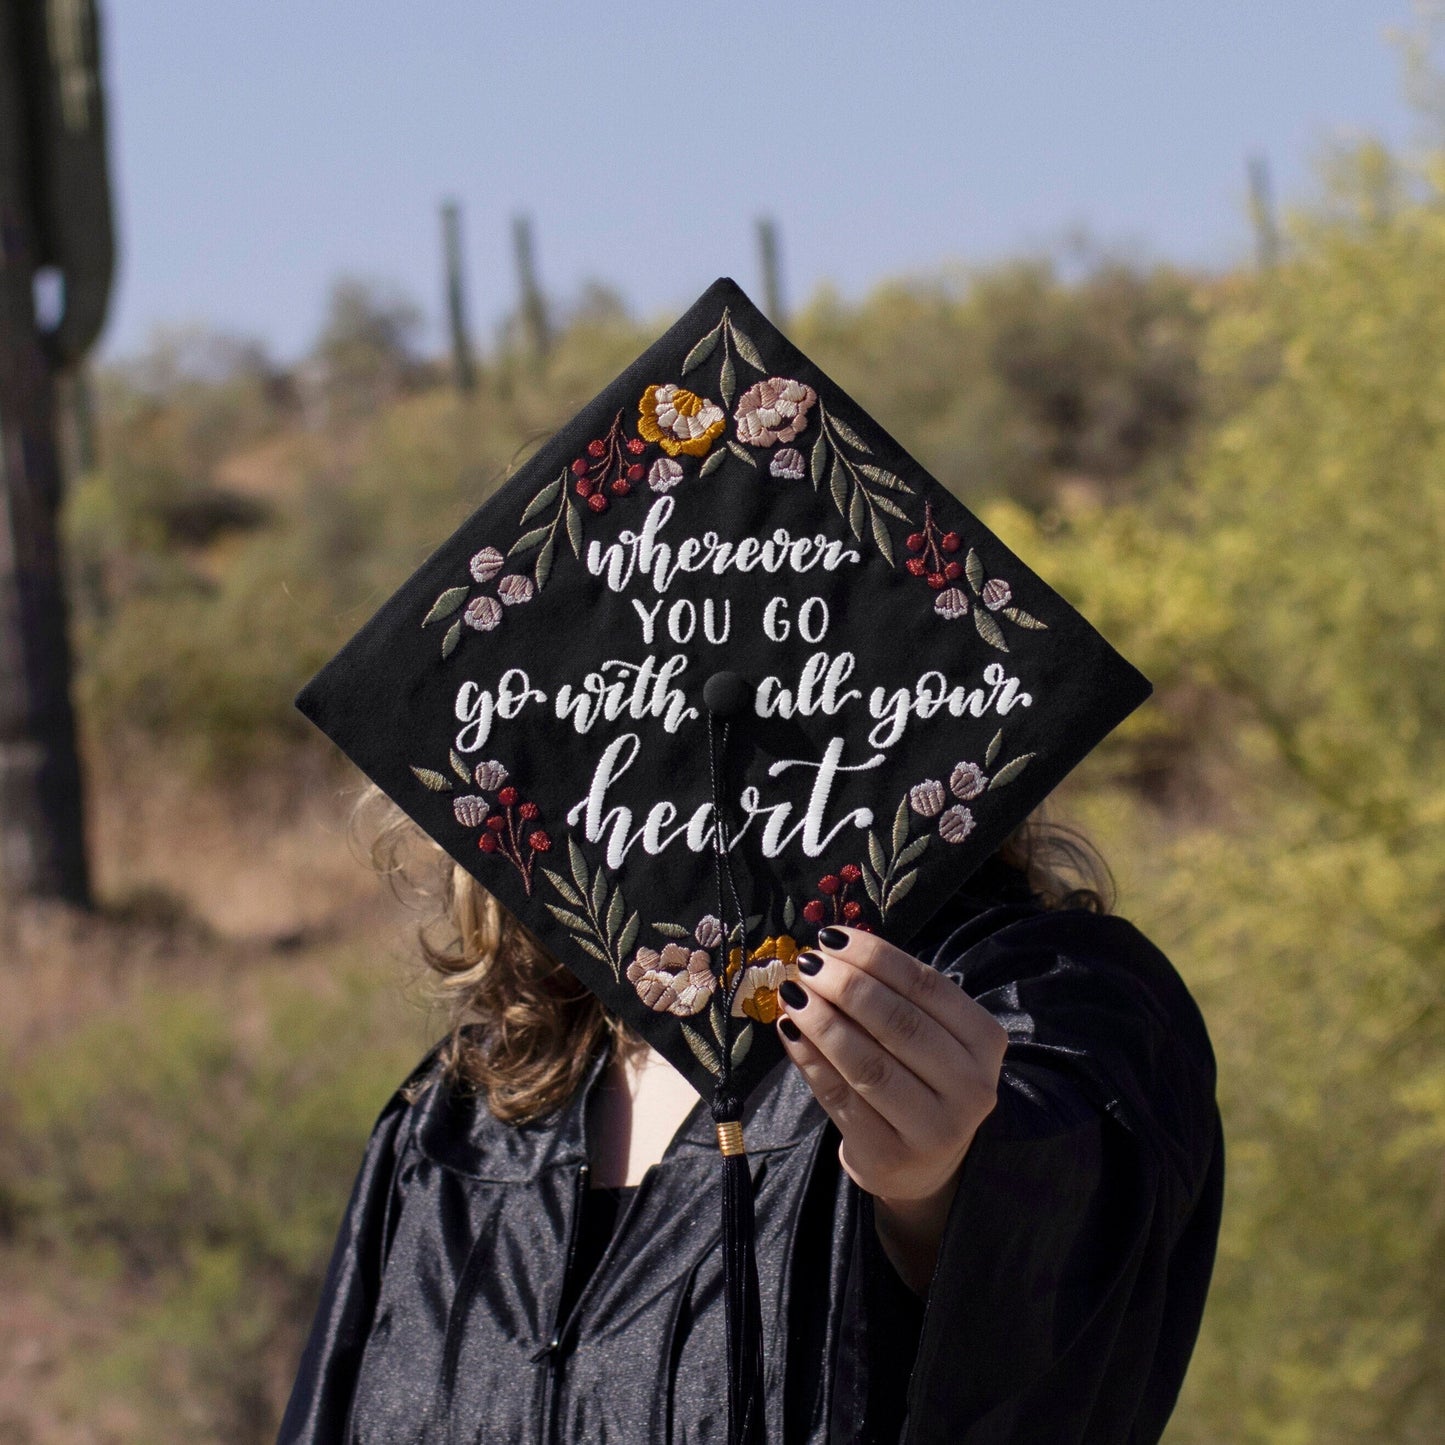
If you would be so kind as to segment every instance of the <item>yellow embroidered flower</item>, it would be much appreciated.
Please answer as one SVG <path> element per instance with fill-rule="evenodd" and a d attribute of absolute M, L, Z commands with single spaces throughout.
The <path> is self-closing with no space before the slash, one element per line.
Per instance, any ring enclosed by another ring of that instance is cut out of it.
<path fill-rule="evenodd" d="M 796 962 L 798 948 L 794 939 L 786 935 L 765 938 L 748 956 L 746 969 L 733 997 L 731 1011 L 734 1017 L 745 1016 L 767 1026 L 777 1021 L 782 1011 L 778 999 L 778 989 L 786 979 L 799 977 Z M 742 950 L 734 947 L 729 954 L 726 981 L 730 985 L 743 965 Z"/>
<path fill-rule="evenodd" d="M 723 410 L 717 404 L 673 384 L 647 386 L 639 404 L 639 433 L 646 441 L 658 443 L 669 456 L 684 454 L 700 457 L 705 456 L 724 429 L 726 419 Z"/>

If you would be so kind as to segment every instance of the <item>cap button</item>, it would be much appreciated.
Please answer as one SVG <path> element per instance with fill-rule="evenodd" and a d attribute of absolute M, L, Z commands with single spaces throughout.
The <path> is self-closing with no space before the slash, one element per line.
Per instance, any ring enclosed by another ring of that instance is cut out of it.
<path fill-rule="evenodd" d="M 721 721 L 740 717 L 748 711 L 753 700 L 755 690 L 740 674 L 730 671 L 721 671 L 710 676 L 704 684 L 703 699 L 709 711 Z"/>

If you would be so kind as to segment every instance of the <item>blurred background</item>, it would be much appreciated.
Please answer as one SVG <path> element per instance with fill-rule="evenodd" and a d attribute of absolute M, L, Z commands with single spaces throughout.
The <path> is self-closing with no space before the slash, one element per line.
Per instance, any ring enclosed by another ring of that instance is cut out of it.
<path fill-rule="evenodd" d="M 1211 1024 L 1230 1151 L 1227 1210 L 1214 1291 L 1170 1442 L 1437 1442 L 1445 1410 L 1445 124 L 1438 12 L 1399 3 L 1048 3 L 737 5 L 706 14 L 632 4 L 386 7 L 102 0 L 98 36 L 89 0 L 12 0 L 0 13 L 0 423 L 5 469 L 0 579 L 0 1443 L 271 1440 L 370 1122 L 441 1025 L 420 1003 L 411 917 L 356 857 L 346 827 L 358 780 L 290 708 L 294 690 L 527 453 L 720 274 L 733 274 L 790 335 L 1153 679 L 1157 695 L 1061 789 L 1056 811 L 1088 828 L 1117 873 L 1122 907 L 1175 958 Z"/>

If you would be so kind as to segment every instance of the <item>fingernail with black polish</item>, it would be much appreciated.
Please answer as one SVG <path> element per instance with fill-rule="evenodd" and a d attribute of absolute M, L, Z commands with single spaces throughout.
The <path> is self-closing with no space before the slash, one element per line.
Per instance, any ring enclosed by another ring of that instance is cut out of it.
<path fill-rule="evenodd" d="M 839 928 L 827 927 L 820 931 L 818 938 L 819 945 L 832 951 L 841 951 L 847 948 L 850 937 Z"/>
<path fill-rule="evenodd" d="M 806 992 L 796 981 L 789 979 L 783 982 L 779 988 L 779 995 L 785 1005 L 792 1009 L 801 1009 L 808 1003 L 808 996 Z"/>
<path fill-rule="evenodd" d="M 804 974 L 810 976 L 817 974 L 822 967 L 824 962 L 822 956 L 809 950 L 797 956 L 797 964 L 800 971 Z"/>
<path fill-rule="evenodd" d="M 778 1027 L 786 1039 L 794 1043 L 798 1042 L 801 1038 L 801 1032 L 793 1021 L 786 1017 L 779 1019 Z"/>

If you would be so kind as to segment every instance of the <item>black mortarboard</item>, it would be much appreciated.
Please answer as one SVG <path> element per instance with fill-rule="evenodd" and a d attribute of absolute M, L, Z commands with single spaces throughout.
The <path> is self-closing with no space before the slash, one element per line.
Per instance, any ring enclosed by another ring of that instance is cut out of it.
<path fill-rule="evenodd" d="M 758 312 L 734 283 L 722 279 L 463 524 L 303 691 L 297 704 L 387 794 L 712 1101 L 729 1170 L 730 1252 L 749 1201 L 732 1198 L 747 1167 L 733 1151 L 743 1099 L 778 1059 L 776 988 L 818 926 L 842 921 L 906 944 L 1062 777 L 1149 693 L 1149 683 Z M 751 1439 L 738 1383 L 757 1366 L 742 1295 L 729 1330 L 734 1365 L 734 1439 Z"/>

